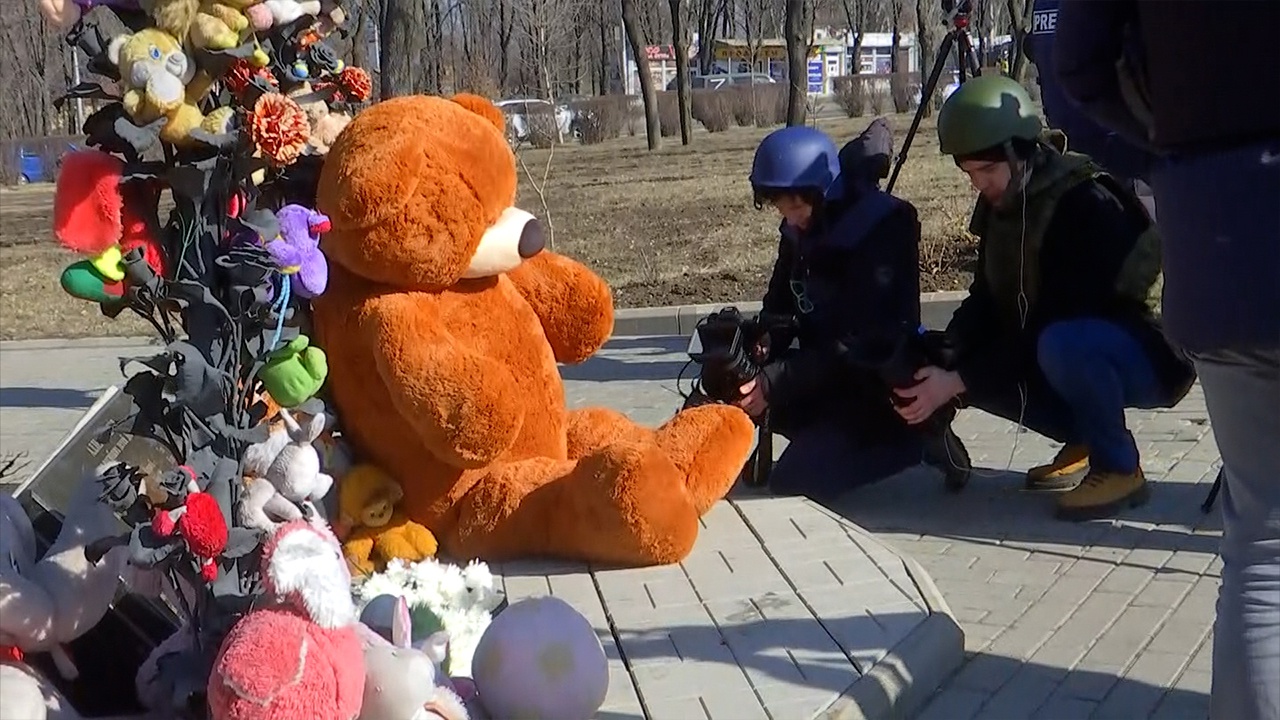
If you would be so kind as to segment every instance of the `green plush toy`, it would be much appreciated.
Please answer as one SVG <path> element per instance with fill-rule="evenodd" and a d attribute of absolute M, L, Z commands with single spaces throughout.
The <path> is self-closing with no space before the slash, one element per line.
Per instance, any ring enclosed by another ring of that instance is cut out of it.
<path fill-rule="evenodd" d="M 296 408 L 318 393 L 327 377 L 327 358 L 320 348 L 309 345 L 309 337 L 300 335 L 284 346 L 272 352 L 258 375 L 267 392 L 278 405 L 285 408 Z"/>

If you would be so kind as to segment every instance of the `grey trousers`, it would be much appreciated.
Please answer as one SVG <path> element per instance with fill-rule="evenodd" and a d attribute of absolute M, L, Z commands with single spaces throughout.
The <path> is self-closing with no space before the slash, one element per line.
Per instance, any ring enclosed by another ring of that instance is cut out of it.
<path fill-rule="evenodd" d="M 1196 366 L 1205 394 L 1210 420 L 1227 473 L 1220 501 L 1224 531 L 1221 547 L 1223 565 L 1214 634 L 1211 709 L 1212 720 L 1280 720 L 1280 349 L 1255 352 L 1222 352 L 1196 356 Z"/>

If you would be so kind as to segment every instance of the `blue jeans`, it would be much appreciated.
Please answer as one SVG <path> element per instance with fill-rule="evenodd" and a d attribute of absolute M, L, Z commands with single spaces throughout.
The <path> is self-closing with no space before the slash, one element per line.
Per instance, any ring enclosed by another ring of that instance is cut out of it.
<path fill-rule="evenodd" d="M 1136 444 L 1126 425 L 1124 409 L 1162 407 L 1167 401 L 1168 392 L 1159 380 L 1141 344 L 1130 333 L 1117 324 L 1097 318 L 1081 318 L 1050 323 L 1039 335 L 1036 346 L 1036 371 L 1030 378 L 1010 378 L 1006 387 L 990 396 L 967 396 L 967 404 L 1012 421 L 1059 442 L 1088 445 L 1091 468 L 1103 472 L 1135 472 L 1140 464 Z"/>
<path fill-rule="evenodd" d="M 1247 352 L 1215 352 L 1194 357 L 1206 400 L 1211 424 L 1226 470 L 1221 499 L 1223 534 L 1220 549 L 1223 565 L 1214 634 L 1211 718 L 1227 720 L 1280 720 L 1280 442 L 1280 350 Z"/>

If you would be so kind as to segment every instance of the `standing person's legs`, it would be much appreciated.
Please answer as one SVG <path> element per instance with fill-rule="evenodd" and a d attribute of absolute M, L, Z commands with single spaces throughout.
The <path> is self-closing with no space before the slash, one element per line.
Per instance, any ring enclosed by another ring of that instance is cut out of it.
<path fill-rule="evenodd" d="M 1250 353 L 1217 353 L 1196 357 L 1196 366 L 1205 394 L 1211 425 L 1227 471 L 1220 502 L 1224 529 L 1221 550 L 1223 566 L 1214 637 L 1211 717 L 1217 720 L 1280 720 L 1280 441 L 1280 350 Z"/>

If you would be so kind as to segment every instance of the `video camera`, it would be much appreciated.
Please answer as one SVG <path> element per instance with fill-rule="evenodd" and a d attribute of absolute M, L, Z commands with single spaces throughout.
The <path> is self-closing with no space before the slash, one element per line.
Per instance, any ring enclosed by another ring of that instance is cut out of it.
<path fill-rule="evenodd" d="M 752 319 L 744 316 L 738 308 L 730 305 L 697 322 L 688 351 L 689 358 L 700 367 L 698 385 L 702 393 L 712 400 L 731 403 L 741 397 L 740 388 L 758 375 L 766 361 L 773 343 L 785 340 L 788 345 L 797 325 L 793 316 L 762 312 Z"/>
<path fill-rule="evenodd" d="M 922 368 L 932 365 L 947 370 L 954 369 L 957 351 L 945 334 L 940 331 L 906 331 L 890 336 L 875 338 L 850 338 L 838 344 L 837 351 L 849 366 L 865 371 L 870 370 L 891 390 L 910 388 L 916 384 L 915 374 Z M 890 398 L 895 405 L 907 404 L 895 393 L 890 393 Z"/>

